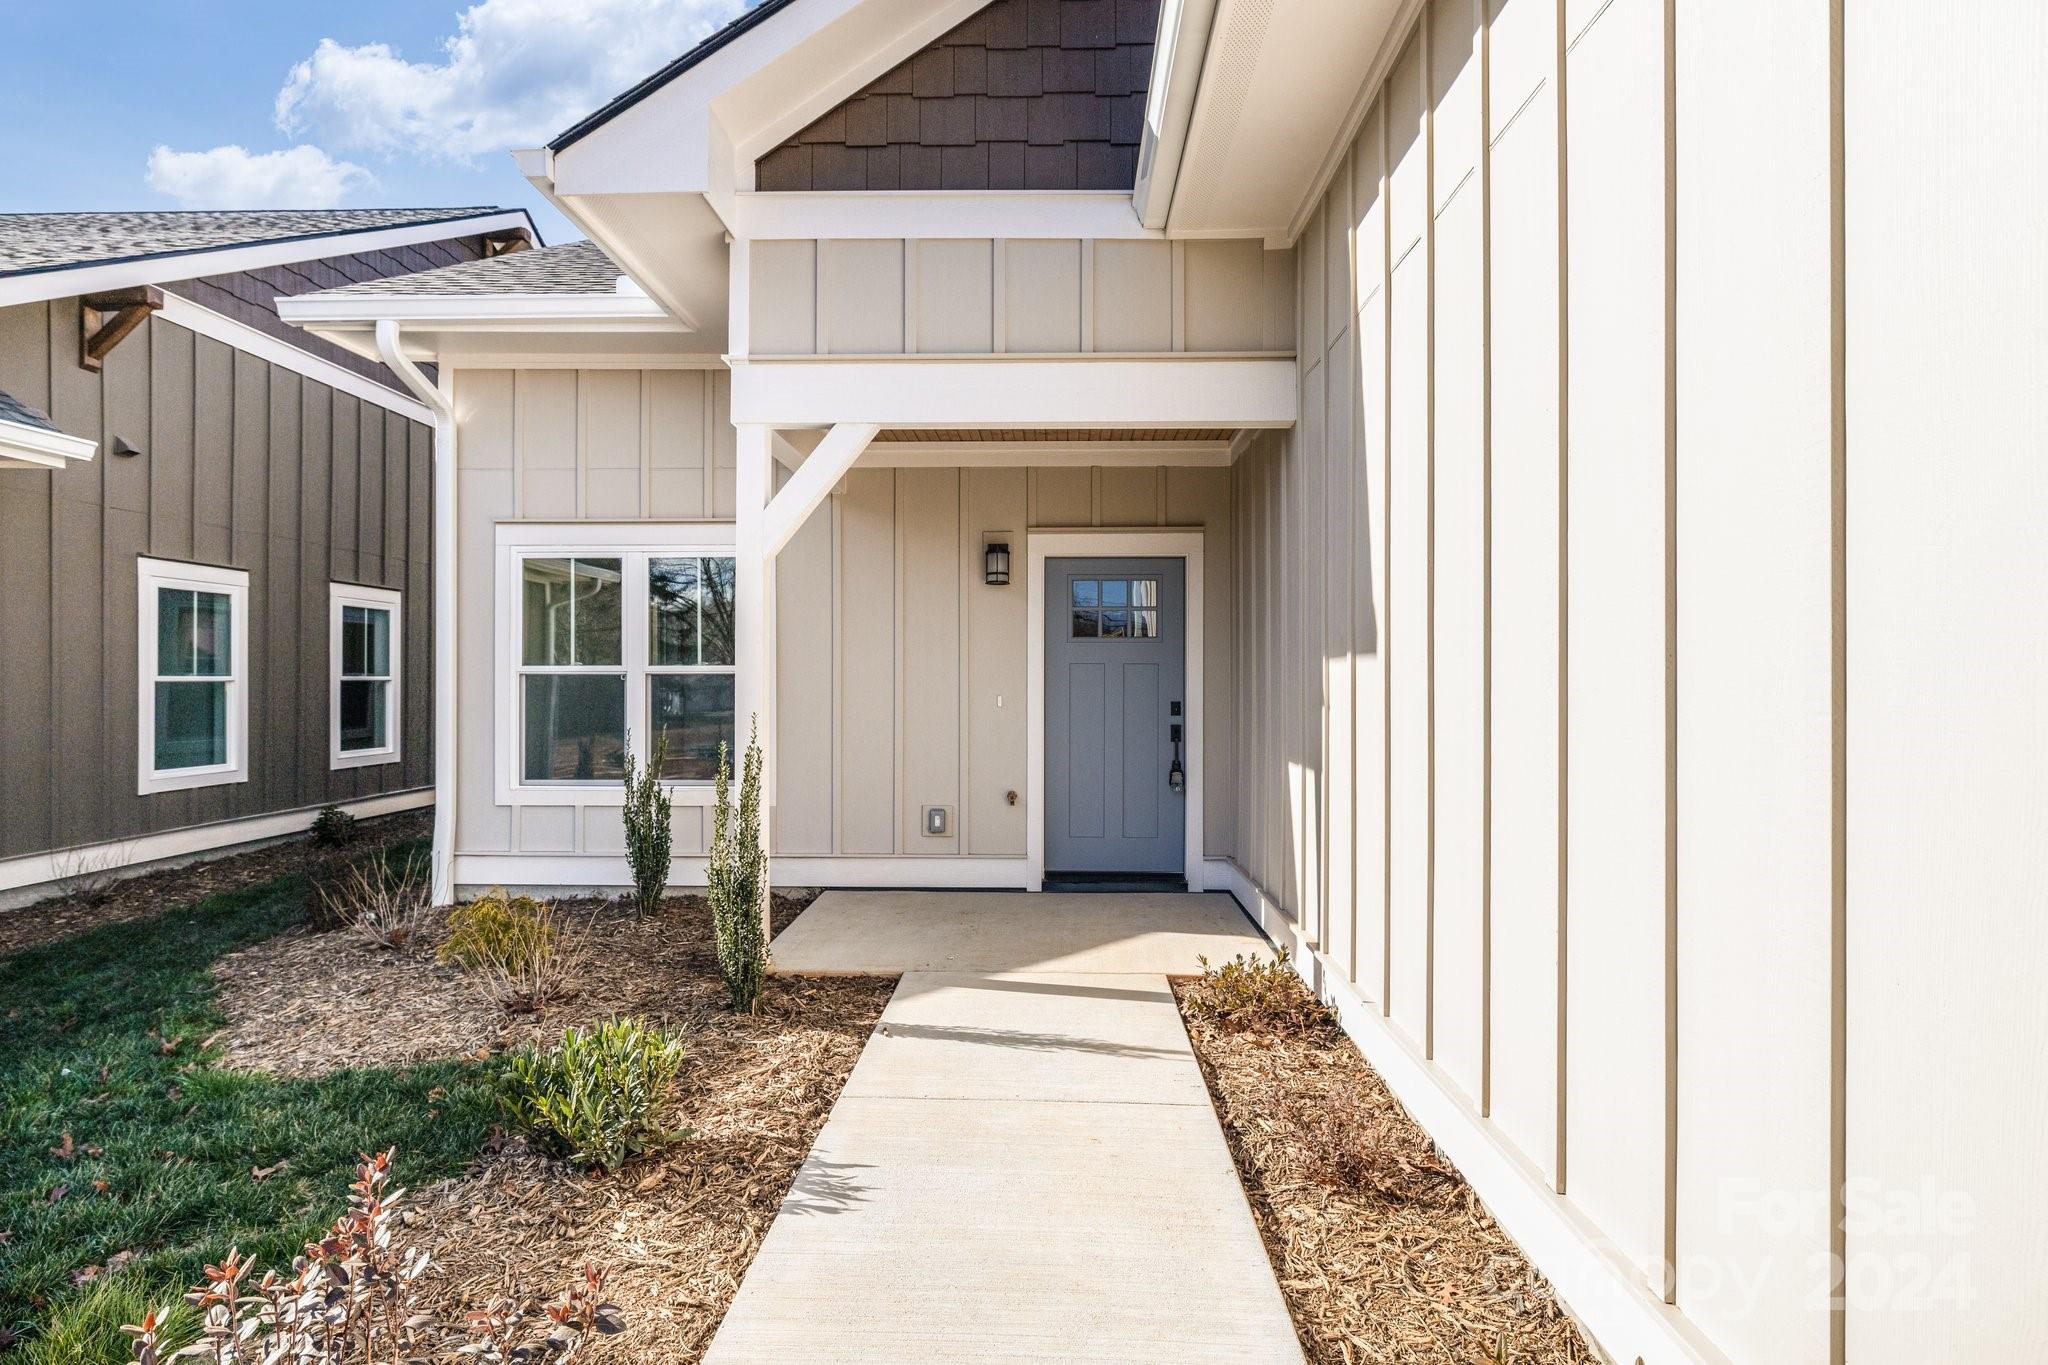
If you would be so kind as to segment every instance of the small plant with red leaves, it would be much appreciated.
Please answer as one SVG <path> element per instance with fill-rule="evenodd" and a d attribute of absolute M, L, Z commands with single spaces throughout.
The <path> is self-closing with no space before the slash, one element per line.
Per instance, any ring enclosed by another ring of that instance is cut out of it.
<path fill-rule="evenodd" d="M 233 1249 L 220 1264 L 205 1266 L 205 1283 L 186 1296 L 204 1314 L 201 1340 L 175 1355 L 216 1365 L 409 1365 L 442 1355 L 455 1334 L 419 1305 L 419 1283 L 431 1264 L 422 1249 L 394 1244 L 403 1190 L 391 1190 L 392 1150 L 363 1159 L 346 1209 L 326 1234 L 294 1259 L 289 1279 L 266 1270 L 253 1284 L 245 1284 L 253 1266 Z M 561 1365 L 593 1334 L 622 1330 L 617 1308 L 598 1301 L 604 1273 L 586 1266 L 584 1285 L 569 1291 L 546 1312 L 556 1328 L 536 1343 L 521 1344 L 526 1316 L 509 1302 L 469 1316 L 471 1343 L 460 1351 L 495 1365 Z M 160 1312 L 130 1328 L 136 1365 L 160 1365 Z"/>

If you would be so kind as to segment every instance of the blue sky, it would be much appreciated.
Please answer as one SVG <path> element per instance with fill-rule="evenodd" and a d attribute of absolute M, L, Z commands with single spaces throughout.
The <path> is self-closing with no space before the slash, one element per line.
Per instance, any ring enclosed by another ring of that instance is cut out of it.
<path fill-rule="evenodd" d="M 529 208 L 550 243 L 579 235 L 516 174 L 508 150 L 539 143 L 683 50 L 750 0 L 279 0 L 5 0 L 7 34 L 0 46 L 0 128 L 7 130 L 0 172 L 0 211 L 501 204 Z"/>

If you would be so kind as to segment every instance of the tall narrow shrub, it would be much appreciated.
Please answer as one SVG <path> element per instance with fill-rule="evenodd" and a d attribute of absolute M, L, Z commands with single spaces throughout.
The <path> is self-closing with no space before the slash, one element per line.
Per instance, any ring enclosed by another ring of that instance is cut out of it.
<path fill-rule="evenodd" d="M 708 888 L 716 952 L 735 1010 L 753 1011 L 764 989 L 768 952 L 766 909 L 767 862 L 761 836 L 761 752 L 758 745 L 758 720 L 755 716 L 742 766 L 738 806 L 736 812 L 730 794 L 731 765 L 726 747 L 721 744 L 715 787 L 714 825 L 707 870 Z"/>
<path fill-rule="evenodd" d="M 671 817 L 672 797 L 659 781 L 666 757 L 666 735 L 657 735 L 646 769 L 638 769 L 629 746 L 625 758 L 624 786 L 625 790 L 624 827 L 627 855 L 633 875 L 637 907 L 642 915 L 656 911 L 661 904 L 670 871 L 672 830 Z"/>

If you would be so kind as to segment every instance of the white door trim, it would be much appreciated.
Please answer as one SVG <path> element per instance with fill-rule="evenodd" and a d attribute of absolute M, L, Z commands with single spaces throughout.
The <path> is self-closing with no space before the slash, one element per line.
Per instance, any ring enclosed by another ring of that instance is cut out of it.
<path fill-rule="evenodd" d="M 1200 529 L 1098 529 L 1027 531 L 1028 639 L 1027 731 L 1027 824 L 1028 890 L 1041 889 L 1045 870 L 1045 668 L 1045 588 L 1047 560 L 1056 557 L 1128 557 L 1181 558 L 1185 564 L 1185 765 L 1187 784 L 1184 872 L 1191 891 L 1203 888 L 1204 775 L 1203 770 L 1203 671 L 1204 649 L 1203 564 L 1204 532 Z"/>

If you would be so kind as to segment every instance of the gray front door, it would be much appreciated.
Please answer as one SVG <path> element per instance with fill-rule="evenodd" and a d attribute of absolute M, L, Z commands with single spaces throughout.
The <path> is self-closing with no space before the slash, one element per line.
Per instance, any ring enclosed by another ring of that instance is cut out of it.
<path fill-rule="evenodd" d="M 1048 873 L 1179 874 L 1184 871 L 1185 791 L 1174 789 L 1171 772 L 1179 732 L 1178 754 L 1184 770 L 1187 759 L 1183 688 L 1186 652 L 1184 562 L 1176 558 L 1048 559 L 1046 566 L 1046 785 L 1045 866 Z"/>

